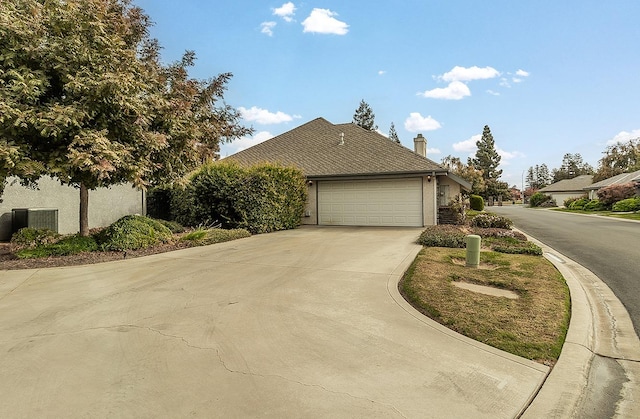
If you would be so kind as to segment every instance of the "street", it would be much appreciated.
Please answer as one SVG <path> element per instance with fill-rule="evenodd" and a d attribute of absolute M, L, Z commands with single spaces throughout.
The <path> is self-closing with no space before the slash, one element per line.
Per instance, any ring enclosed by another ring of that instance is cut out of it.
<path fill-rule="evenodd" d="M 640 223 L 627 221 L 609 217 L 574 214 L 541 209 L 532 209 L 520 206 L 487 207 L 486 210 L 508 217 L 514 222 L 515 227 L 562 253 L 589 269 L 608 285 L 627 310 L 634 325 L 635 332 L 640 336 Z"/>

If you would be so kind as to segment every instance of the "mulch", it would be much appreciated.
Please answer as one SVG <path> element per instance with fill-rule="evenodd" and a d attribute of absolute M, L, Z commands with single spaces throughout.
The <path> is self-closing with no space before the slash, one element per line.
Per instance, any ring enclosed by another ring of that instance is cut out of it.
<path fill-rule="evenodd" d="M 44 268 L 92 264 L 125 259 L 140 257 L 177 250 L 184 248 L 191 247 L 191 243 L 184 241 L 176 241 L 171 243 L 167 243 L 139 250 L 127 250 L 126 252 L 118 251 L 100 252 L 102 251 L 91 252 L 87 252 L 66 256 L 61 256 L 44 258 L 18 259 L 11 251 L 10 243 L 0 243 L 0 270 L 38 269 Z"/>

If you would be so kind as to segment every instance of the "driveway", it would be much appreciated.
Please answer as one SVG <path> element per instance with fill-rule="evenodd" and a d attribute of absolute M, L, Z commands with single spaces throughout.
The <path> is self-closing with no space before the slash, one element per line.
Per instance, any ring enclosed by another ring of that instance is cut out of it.
<path fill-rule="evenodd" d="M 466 339 L 424 318 L 404 302 L 397 292 L 397 282 L 420 248 L 413 243 L 420 231 L 415 229 L 353 228 L 302 228 L 297 230 L 261 235 L 222 244 L 97 265 L 24 271 L 0 271 L 0 418 L 61 417 L 439 417 L 510 418 L 518 415 L 546 377 L 549 368 Z"/>

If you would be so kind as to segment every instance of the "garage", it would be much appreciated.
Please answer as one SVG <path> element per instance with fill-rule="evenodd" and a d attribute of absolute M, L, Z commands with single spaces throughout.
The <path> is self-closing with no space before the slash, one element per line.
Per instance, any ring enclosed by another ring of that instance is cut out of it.
<path fill-rule="evenodd" d="M 405 178 L 398 179 L 356 180 L 334 181 L 321 181 L 317 182 L 318 204 L 318 220 L 320 225 L 364 226 L 406 226 L 419 227 L 423 226 L 422 187 L 422 178 Z"/>

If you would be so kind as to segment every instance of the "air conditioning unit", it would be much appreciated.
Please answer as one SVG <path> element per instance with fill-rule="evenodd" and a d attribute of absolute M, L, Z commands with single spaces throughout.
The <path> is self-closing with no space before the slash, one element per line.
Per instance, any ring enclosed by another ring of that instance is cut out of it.
<path fill-rule="evenodd" d="M 49 229 L 58 232 L 58 209 L 48 208 L 17 208 L 12 210 L 12 234 L 25 227 L 40 229 Z"/>

